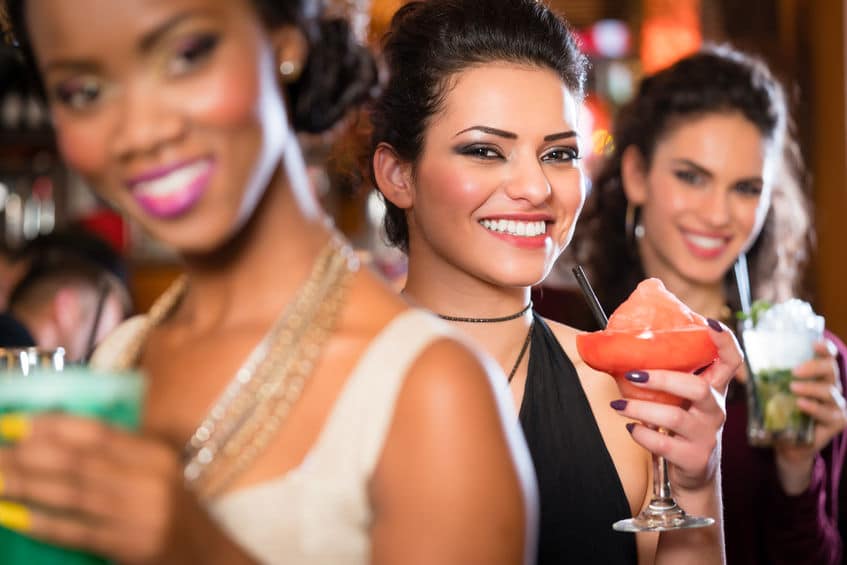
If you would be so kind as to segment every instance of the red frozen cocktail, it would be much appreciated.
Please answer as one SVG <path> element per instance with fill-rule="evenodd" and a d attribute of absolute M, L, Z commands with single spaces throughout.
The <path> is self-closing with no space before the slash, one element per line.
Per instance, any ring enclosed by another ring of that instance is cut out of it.
<path fill-rule="evenodd" d="M 674 395 L 638 387 L 624 378 L 628 371 L 657 369 L 690 372 L 708 365 L 718 357 L 717 349 L 709 334 L 707 320 L 690 309 L 665 288 L 660 280 L 652 278 L 642 281 L 628 299 L 619 306 L 609 319 L 606 330 L 582 334 L 576 337 L 577 348 L 585 364 L 614 376 L 624 397 L 679 405 L 683 401 Z"/>

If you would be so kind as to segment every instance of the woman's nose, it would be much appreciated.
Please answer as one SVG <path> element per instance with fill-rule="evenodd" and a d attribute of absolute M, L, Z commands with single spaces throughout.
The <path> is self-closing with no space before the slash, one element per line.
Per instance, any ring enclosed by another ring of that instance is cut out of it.
<path fill-rule="evenodd" d="M 183 121 L 179 113 L 169 107 L 161 97 L 140 85 L 133 88 L 127 88 L 116 102 L 119 106 L 119 110 L 112 139 L 111 150 L 113 157 L 123 160 L 157 151 L 163 146 L 179 138 L 183 132 Z"/>
<path fill-rule="evenodd" d="M 514 174 L 508 183 L 506 192 L 512 199 L 524 199 L 535 205 L 540 205 L 548 199 L 552 191 L 550 182 L 538 160 L 534 158 L 521 160 L 514 168 Z"/>
<path fill-rule="evenodd" d="M 729 223 L 731 215 L 730 208 L 730 200 L 728 194 L 717 190 L 712 190 L 704 200 L 700 203 L 701 207 L 701 214 L 712 226 L 717 227 L 723 226 Z"/>

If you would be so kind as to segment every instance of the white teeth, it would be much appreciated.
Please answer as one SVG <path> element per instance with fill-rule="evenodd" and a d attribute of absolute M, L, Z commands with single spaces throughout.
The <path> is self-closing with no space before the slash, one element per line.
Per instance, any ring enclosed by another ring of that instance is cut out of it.
<path fill-rule="evenodd" d="M 175 170 L 155 180 L 140 182 L 134 186 L 134 190 L 142 194 L 154 197 L 160 197 L 167 196 L 182 190 L 197 177 L 208 169 L 210 163 L 205 159 Z"/>
<path fill-rule="evenodd" d="M 725 245 L 725 240 L 722 238 L 715 238 L 688 233 L 684 236 L 692 243 L 700 248 L 711 250 L 719 248 Z"/>
<path fill-rule="evenodd" d="M 543 221 L 538 221 L 528 222 L 502 219 L 496 220 L 483 219 L 479 223 L 484 227 L 492 231 L 508 234 L 521 237 L 535 237 L 546 232 L 546 223 Z"/>

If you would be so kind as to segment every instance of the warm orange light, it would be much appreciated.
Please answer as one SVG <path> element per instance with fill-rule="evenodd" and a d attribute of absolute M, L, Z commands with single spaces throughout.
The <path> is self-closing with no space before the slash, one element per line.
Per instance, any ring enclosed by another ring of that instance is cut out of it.
<path fill-rule="evenodd" d="M 702 37 L 699 29 L 683 26 L 676 22 L 658 19 L 644 23 L 642 30 L 641 59 L 644 72 L 650 74 L 669 66 L 678 60 L 698 50 L 702 42 Z"/>
<path fill-rule="evenodd" d="M 644 0 L 644 19 L 641 32 L 641 61 L 644 72 L 650 74 L 669 66 L 681 58 L 698 50 L 702 43 L 702 35 L 700 25 L 700 0 Z"/>

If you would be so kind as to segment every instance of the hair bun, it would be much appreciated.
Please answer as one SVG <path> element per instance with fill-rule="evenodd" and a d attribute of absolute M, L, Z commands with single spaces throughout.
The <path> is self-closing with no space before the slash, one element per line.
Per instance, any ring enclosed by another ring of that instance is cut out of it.
<path fill-rule="evenodd" d="M 356 41 L 346 20 L 338 18 L 321 19 L 309 37 L 310 51 L 304 70 L 299 80 L 289 86 L 288 93 L 292 111 L 292 120 L 295 130 L 311 133 L 319 133 L 329 129 L 341 119 L 350 108 L 368 98 L 378 83 L 378 74 L 375 60 L 369 50 Z"/>

